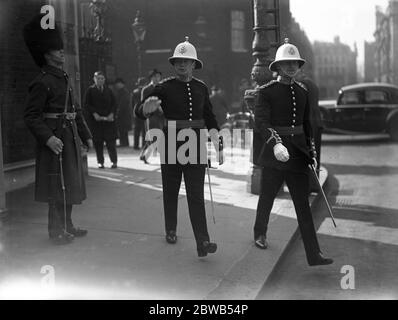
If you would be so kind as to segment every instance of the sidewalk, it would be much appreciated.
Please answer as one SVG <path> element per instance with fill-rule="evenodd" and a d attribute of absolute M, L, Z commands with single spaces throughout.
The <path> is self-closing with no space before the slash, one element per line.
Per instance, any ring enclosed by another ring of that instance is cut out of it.
<path fill-rule="evenodd" d="M 162 195 L 159 159 L 151 159 L 154 163 L 146 165 L 138 159 L 138 152 L 130 148 L 119 148 L 119 169 L 97 169 L 94 154 L 89 154 L 89 176 L 86 182 L 88 198 L 83 205 L 74 207 L 74 224 L 89 230 L 88 237 L 73 240 L 72 244 L 65 246 L 54 246 L 47 239 L 47 205 L 33 202 L 33 186 L 8 195 L 9 217 L 0 228 L 0 299 L 15 298 L 110 299 L 239 299 L 254 299 L 277 263 L 298 227 L 292 203 L 288 194 L 284 194 L 276 200 L 271 218 L 268 237 L 271 247 L 263 252 L 253 246 L 252 231 L 258 197 L 248 193 L 249 150 L 234 149 L 234 157 L 224 165 L 211 171 L 216 223 L 213 222 L 207 176 L 205 188 L 206 206 L 210 237 L 218 244 L 218 252 L 199 260 L 188 215 L 184 184 L 182 185 L 179 204 L 178 241 L 176 245 L 168 245 L 164 239 Z M 55 286 L 44 285 L 48 269 L 54 270 Z M 325 169 L 322 173 L 322 181 L 326 181 L 327 173 Z"/>

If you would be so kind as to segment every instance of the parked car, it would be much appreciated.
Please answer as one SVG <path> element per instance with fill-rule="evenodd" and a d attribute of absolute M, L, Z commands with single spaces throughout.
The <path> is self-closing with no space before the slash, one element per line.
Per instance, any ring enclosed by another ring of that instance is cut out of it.
<path fill-rule="evenodd" d="M 361 83 L 342 87 L 338 96 L 337 101 L 319 101 L 322 119 L 325 127 L 325 132 L 348 134 L 375 133 L 388 133 L 393 140 L 398 141 L 398 86 L 385 83 Z"/>
<path fill-rule="evenodd" d="M 226 121 L 227 122 L 222 125 L 222 129 L 226 128 L 231 130 L 236 129 L 250 129 L 252 126 L 252 122 L 253 116 L 251 113 L 247 112 L 236 112 L 238 113 L 228 114 L 226 120 Z"/>

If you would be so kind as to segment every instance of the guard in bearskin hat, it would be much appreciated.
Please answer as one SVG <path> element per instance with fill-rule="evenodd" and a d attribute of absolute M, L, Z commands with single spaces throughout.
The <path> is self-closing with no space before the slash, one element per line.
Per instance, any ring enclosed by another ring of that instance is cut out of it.
<path fill-rule="evenodd" d="M 49 203 L 48 229 L 50 239 L 56 244 L 68 244 L 76 237 L 86 236 L 87 231 L 74 227 L 71 216 L 73 204 L 81 204 L 86 197 L 85 183 L 81 157 L 81 141 L 88 148 L 92 146 L 92 139 L 91 134 L 82 115 L 81 108 L 74 103 L 74 95 L 69 83 L 68 74 L 62 70 L 65 59 L 61 34 L 57 25 L 54 29 L 43 29 L 40 24 L 45 14 L 41 14 L 34 17 L 23 29 L 24 40 L 35 62 L 41 70 L 35 79 L 30 83 L 24 115 L 24 122 L 37 140 L 36 165 L 35 200 Z"/>

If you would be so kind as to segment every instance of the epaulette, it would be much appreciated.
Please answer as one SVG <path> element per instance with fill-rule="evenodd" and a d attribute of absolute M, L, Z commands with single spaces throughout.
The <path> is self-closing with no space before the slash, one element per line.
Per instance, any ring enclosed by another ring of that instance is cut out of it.
<path fill-rule="evenodd" d="M 305 90 L 305 91 L 309 91 L 308 90 L 307 86 L 303 83 L 295 80 L 295 83 Z"/>
<path fill-rule="evenodd" d="M 162 84 L 170 81 L 176 79 L 176 77 L 175 77 L 171 76 L 173 77 L 168 77 L 163 79 L 158 83 L 161 84 Z"/>
<path fill-rule="evenodd" d="M 205 86 L 207 86 L 205 82 L 197 78 L 193 77 L 193 81 L 194 80 L 204 85 Z"/>
<path fill-rule="evenodd" d="M 272 80 L 267 83 L 259 87 L 259 89 L 261 89 L 269 87 L 279 82 L 275 80 Z"/>

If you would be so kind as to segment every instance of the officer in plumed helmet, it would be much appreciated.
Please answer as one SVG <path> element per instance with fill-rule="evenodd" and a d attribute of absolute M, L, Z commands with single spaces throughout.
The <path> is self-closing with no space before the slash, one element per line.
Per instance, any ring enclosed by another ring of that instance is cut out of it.
<path fill-rule="evenodd" d="M 92 136 L 82 115 L 81 108 L 74 103 L 74 95 L 70 86 L 67 73 L 63 71 L 63 65 L 65 60 L 62 37 L 57 25 L 52 29 L 43 29 L 40 24 L 45 14 L 38 14 L 23 29 L 24 40 L 35 62 L 41 71 L 31 83 L 29 88 L 24 115 L 24 121 L 37 141 L 36 164 L 35 200 L 48 203 L 49 207 L 48 218 L 48 230 L 50 239 L 56 244 L 68 244 L 76 237 L 81 237 L 87 235 L 87 230 L 79 229 L 72 224 L 72 205 L 81 203 L 86 197 L 85 183 L 81 157 L 81 142 L 87 147 L 92 147 Z"/>
<path fill-rule="evenodd" d="M 223 164 L 222 147 L 222 140 L 219 140 L 218 133 L 219 128 L 212 110 L 212 106 L 209 99 L 209 90 L 205 83 L 193 77 L 193 69 L 202 69 L 203 63 L 197 57 L 196 48 L 187 40 L 176 46 L 173 56 L 169 58 L 169 62 L 174 66 L 175 77 L 165 79 L 155 86 L 151 93 L 143 99 L 142 103 L 135 111 L 136 115 L 144 119 L 150 117 L 159 110 L 163 112 L 166 122 L 164 128 L 166 147 L 164 161 L 161 165 L 166 238 L 167 243 L 173 244 L 177 242 L 177 215 L 178 197 L 182 176 L 184 176 L 190 218 L 197 246 L 198 257 L 203 257 L 215 252 L 217 248 L 216 243 L 211 242 L 208 232 L 206 218 L 204 196 L 204 182 L 207 159 L 204 164 L 199 158 L 203 147 L 199 142 L 201 129 L 215 129 L 217 133 L 211 137 L 218 153 L 220 164 Z M 171 125 L 175 127 L 177 136 L 181 129 L 192 129 L 197 138 L 197 159 L 184 164 L 176 156 L 176 151 L 185 141 L 176 141 L 170 142 Z M 172 143 L 176 143 L 176 149 L 168 148 Z"/>
<path fill-rule="evenodd" d="M 278 78 L 266 84 L 259 88 L 258 98 L 255 107 L 255 141 L 263 140 L 262 144 L 254 143 L 255 164 L 263 167 L 261 181 L 261 190 L 258 203 L 256 220 L 254 227 L 254 237 L 255 245 L 261 249 L 266 249 L 268 245 L 266 236 L 268 223 L 274 200 L 283 183 L 286 182 L 294 204 L 300 231 L 303 239 L 308 264 L 312 266 L 330 264 L 334 261 L 323 256 L 319 246 L 314 226 L 308 197 L 309 191 L 309 164 L 316 164 L 316 156 L 310 119 L 310 112 L 307 88 L 301 83 L 295 80 L 296 75 L 305 62 L 300 56 L 297 47 L 289 43 L 288 39 L 285 39 L 285 43 L 277 49 L 275 60 L 269 66 L 270 71 L 278 73 Z"/>

